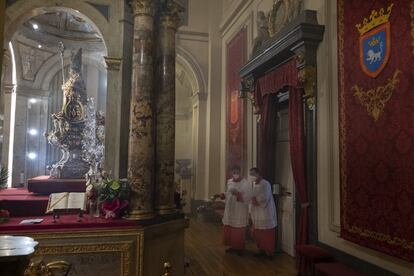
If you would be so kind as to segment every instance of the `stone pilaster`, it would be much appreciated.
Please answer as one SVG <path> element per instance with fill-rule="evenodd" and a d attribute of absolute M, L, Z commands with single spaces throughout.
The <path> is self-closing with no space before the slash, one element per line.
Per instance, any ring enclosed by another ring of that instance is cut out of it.
<path fill-rule="evenodd" d="M 174 201 L 175 184 L 174 179 L 175 149 L 175 46 L 175 42 L 176 32 L 180 22 L 180 14 L 184 9 L 174 1 L 170 0 L 162 0 L 161 5 L 160 18 L 158 34 L 157 69 L 157 82 L 156 108 L 156 141 L 155 162 L 156 164 L 155 171 L 155 208 L 159 214 L 168 214 L 176 212 Z"/>
<path fill-rule="evenodd" d="M 131 3 L 133 9 L 134 19 L 133 51 L 130 114 L 129 147 L 128 154 L 128 179 L 132 189 L 131 200 L 131 210 L 128 218 L 138 220 L 151 219 L 154 215 L 153 197 L 154 187 L 153 175 L 154 171 L 154 141 L 153 102 L 153 73 L 154 23 L 155 5 L 154 0 L 132 0 Z"/>

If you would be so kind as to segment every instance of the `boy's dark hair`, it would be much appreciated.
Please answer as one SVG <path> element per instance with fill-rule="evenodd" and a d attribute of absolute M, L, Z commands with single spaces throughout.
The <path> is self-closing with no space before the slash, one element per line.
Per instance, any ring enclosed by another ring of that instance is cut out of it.
<path fill-rule="evenodd" d="M 231 171 L 239 171 L 240 173 L 241 170 L 239 166 L 238 165 L 234 165 L 231 169 Z"/>
<path fill-rule="evenodd" d="M 257 167 L 253 167 L 248 171 L 253 172 L 256 174 L 261 176 L 261 172 Z"/>

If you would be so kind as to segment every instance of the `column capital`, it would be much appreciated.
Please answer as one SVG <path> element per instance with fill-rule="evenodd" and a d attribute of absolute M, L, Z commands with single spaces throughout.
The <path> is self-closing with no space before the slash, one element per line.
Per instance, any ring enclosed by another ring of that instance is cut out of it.
<path fill-rule="evenodd" d="M 118 71 L 120 70 L 120 68 L 122 60 L 121 58 L 111 57 L 109 57 L 105 56 L 104 58 L 107 68 L 107 70 Z"/>
<path fill-rule="evenodd" d="M 131 6 L 133 10 L 133 14 L 134 16 L 141 15 L 145 15 L 153 17 L 155 13 L 155 7 L 154 0 L 131 0 L 130 3 Z"/>
<path fill-rule="evenodd" d="M 161 9 L 160 23 L 162 27 L 176 29 L 178 28 L 181 21 L 180 14 L 184 12 L 184 8 L 174 0 L 162 0 Z"/>

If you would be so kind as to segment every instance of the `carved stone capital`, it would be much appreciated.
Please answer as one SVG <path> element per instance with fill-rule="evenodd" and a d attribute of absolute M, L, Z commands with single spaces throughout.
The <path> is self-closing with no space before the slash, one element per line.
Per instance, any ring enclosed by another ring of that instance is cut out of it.
<path fill-rule="evenodd" d="M 130 4 L 133 10 L 133 12 L 134 16 L 143 15 L 149 16 L 153 17 L 155 13 L 155 9 L 154 0 L 131 0 Z"/>
<path fill-rule="evenodd" d="M 254 83 L 254 79 L 253 77 L 249 77 L 241 80 L 240 88 L 239 93 L 239 98 L 248 100 L 251 102 L 253 109 L 253 113 L 258 116 L 257 121 L 259 122 L 260 121 L 261 109 L 257 102 L 256 101 L 254 95 L 255 90 Z"/>
<path fill-rule="evenodd" d="M 17 89 L 16 85 L 12 84 L 5 83 L 4 88 L 4 92 L 5 94 L 9 94 L 16 93 L 16 87 Z"/>
<path fill-rule="evenodd" d="M 122 60 L 121 58 L 109 57 L 104 57 L 107 68 L 107 70 L 115 71 L 119 71 Z"/>
<path fill-rule="evenodd" d="M 305 66 L 298 71 L 298 79 L 300 87 L 302 87 L 304 91 L 304 98 L 306 99 L 306 103 L 309 109 L 313 111 L 315 104 L 315 97 L 316 75 L 316 68 L 313 66 L 307 65 L 309 66 Z"/>
<path fill-rule="evenodd" d="M 161 5 L 161 12 L 160 23 L 162 27 L 177 29 L 179 26 L 181 19 L 180 14 L 184 12 L 184 8 L 176 2 L 172 0 L 163 0 Z"/>

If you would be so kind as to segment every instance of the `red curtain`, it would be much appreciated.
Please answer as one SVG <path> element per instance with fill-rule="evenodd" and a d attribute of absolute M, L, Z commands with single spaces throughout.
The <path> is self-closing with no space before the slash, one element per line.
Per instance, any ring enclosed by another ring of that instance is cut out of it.
<path fill-rule="evenodd" d="M 289 94 L 289 137 L 291 161 L 293 175 L 297 194 L 301 205 L 299 226 L 297 238 L 297 244 L 308 244 L 308 206 L 309 206 L 307 194 L 305 175 L 305 160 L 303 134 L 304 130 L 302 96 L 302 91 L 296 88 L 291 87 Z"/>
<path fill-rule="evenodd" d="M 262 113 L 263 115 L 262 122 L 259 129 L 259 135 L 258 139 L 260 142 L 258 149 L 259 154 L 260 158 L 258 163 L 265 178 L 272 183 L 274 183 L 276 175 L 274 166 L 276 161 L 276 146 L 277 132 L 275 131 L 277 122 L 278 103 L 276 94 L 268 94 L 264 96 L 264 100 L 262 108 Z"/>
<path fill-rule="evenodd" d="M 265 178 L 272 173 L 274 151 L 269 150 L 269 145 L 275 143 L 275 141 L 268 141 L 272 131 L 270 126 L 272 113 L 271 105 L 273 104 L 271 94 L 276 94 L 282 89 L 287 87 L 289 90 L 289 127 L 290 149 L 293 176 L 298 197 L 302 207 L 300 213 L 299 229 L 296 244 L 304 244 L 308 243 L 308 203 L 305 172 L 305 159 L 303 135 L 304 131 L 304 127 L 302 97 L 303 91 L 298 88 L 298 72 L 295 60 L 292 60 L 284 64 L 265 75 L 256 82 L 255 99 L 261 110 L 261 121 L 259 137 L 259 141 L 261 148 L 259 158 L 259 163 L 262 168 Z"/>

